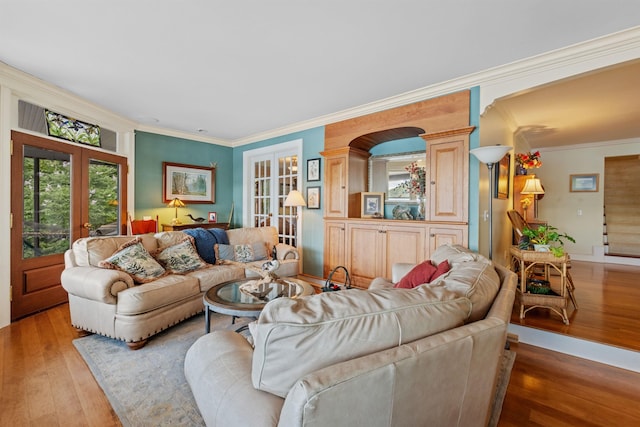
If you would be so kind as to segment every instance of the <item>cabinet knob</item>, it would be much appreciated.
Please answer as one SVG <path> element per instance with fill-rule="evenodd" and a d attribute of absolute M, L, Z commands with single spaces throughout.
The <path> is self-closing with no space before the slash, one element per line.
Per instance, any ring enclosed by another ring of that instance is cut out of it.
<path fill-rule="evenodd" d="M 435 234 L 431 233 L 433 234 L 430 234 L 430 237 L 435 237 Z"/>
<path fill-rule="evenodd" d="M 435 181 L 431 181 L 430 183 L 431 185 L 435 185 L 436 182 Z"/>

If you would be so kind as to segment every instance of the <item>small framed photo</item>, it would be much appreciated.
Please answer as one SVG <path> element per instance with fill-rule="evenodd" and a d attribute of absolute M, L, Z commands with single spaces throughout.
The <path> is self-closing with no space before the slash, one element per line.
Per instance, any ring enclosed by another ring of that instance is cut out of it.
<path fill-rule="evenodd" d="M 208 221 L 211 223 L 216 223 L 217 221 L 217 213 L 215 212 L 209 212 L 208 217 Z"/>
<path fill-rule="evenodd" d="M 361 192 L 361 218 L 380 218 L 383 216 L 384 204 L 384 192 Z"/>
<path fill-rule="evenodd" d="M 315 158 L 307 160 L 307 181 L 320 181 L 320 164 L 321 158 Z"/>
<path fill-rule="evenodd" d="M 570 174 L 570 192 L 598 192 L 599 188 L 599 174 Z"/>
<path fill-rule="evenodd" d="M 307 208 L 310 209 L 320 209 L 320 187 L 307 187 Z"/>

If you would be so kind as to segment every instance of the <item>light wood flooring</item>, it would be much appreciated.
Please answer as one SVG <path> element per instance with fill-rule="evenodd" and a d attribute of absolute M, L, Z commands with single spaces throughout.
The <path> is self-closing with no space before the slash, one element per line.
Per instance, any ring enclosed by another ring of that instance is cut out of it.
<path fill-rule="evenodd" d="M 0 330 L 0 426 L 121 426 L 105 395 L 71 342 L 77 335 L 70 325 L 68 308 L 65 304 L 18 321 Z M 637 403 L 640 395 L 640 374 L 592 362 L 520 343 L 511 346 L 517 355 L 503 407 L 499 426 L 640 426 L 640 407 Z M 524 320 L 527 326 L 543 327 L 589 339 L 637 349 L 640 342 L 638 338 L 638 287 L 636 278 L 640 276 L 640 268 L 634 267 L 573 262 L 572 275 L 576 284 L 579 311 L 570 313 L 571 326 L 564 326 L 559 318 L 542 310 L 532 310 Z"/>

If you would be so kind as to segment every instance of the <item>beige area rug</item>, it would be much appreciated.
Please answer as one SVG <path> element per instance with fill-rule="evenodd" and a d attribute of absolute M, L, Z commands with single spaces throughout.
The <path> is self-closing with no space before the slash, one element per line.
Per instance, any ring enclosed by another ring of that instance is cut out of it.
<path fill-rule="evenodd" d="M 130 350 L 125 343 L 97 335 L 92 335 L 74 340 L 73 343 L 82 356 L 107 397 L 123 426 L 127 427 L 164 426 L 205 426 L 184 375 L 184 360 L 187 350 L 196 340 L 205 333 L 204 315 L 198 315 L 167 330 L 150 339 L 146 346 L 136 351 Z M 500 374 L 490 426 L 497 425 L 515 356 L 515 352 L 505 351 L 505 355 L 501 361 Z M 251 319 L 238 319 L 235 325 L 231 325 L 231 317 L 212 312 L 211 317 L 212 329 L 225 329 L 234 330 L 247 323 Z"/>

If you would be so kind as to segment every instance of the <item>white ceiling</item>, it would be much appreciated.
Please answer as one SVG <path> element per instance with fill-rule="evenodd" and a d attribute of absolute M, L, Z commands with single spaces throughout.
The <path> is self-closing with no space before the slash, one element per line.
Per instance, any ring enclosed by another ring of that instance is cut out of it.
<path fill-rule="evenodd" d="M 300 123 L 626 29 L 638 25 L 640 0 L 484 0 L 317 0 L 237 0 L 113 0 L 108 2 L 81 0 L 0 0 L 0 61 L 67 90 L 141 124 L 222 139 L 231 143 L 293 124 Z M 531 98 L 513 98 L 504 100 L 518 126 L 527 126 L 532 139 L 531 129 L 558 130 L 564 125 L 554 106 L 565 110 L 564 119 L 573 119 L 586 113 L 547 98 L 538 114 L 545 111 L 549 117 L 536 116 L 521 105 L 533 105 Z M 616 109 L 600 101 L 596 115 Z M 638 71 L 633 76 L 637 93 Z"/>

